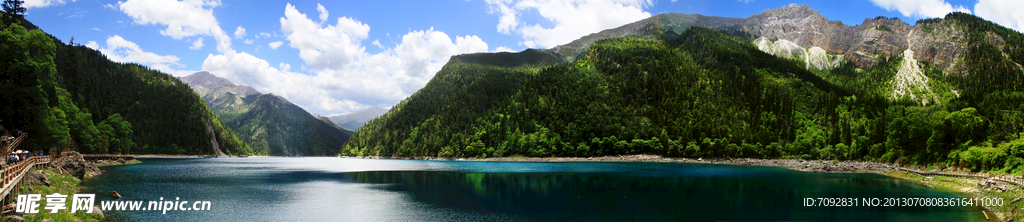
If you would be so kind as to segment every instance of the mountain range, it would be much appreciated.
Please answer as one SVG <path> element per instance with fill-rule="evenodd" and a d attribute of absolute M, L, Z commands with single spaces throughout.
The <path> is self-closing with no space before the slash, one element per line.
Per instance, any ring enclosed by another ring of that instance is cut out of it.
<path fill-rule="evenodd" d="M 352 131 L 339 128 L 330 123 L 321 120 L 283 98 L 272 94 L 263 94 L 248 86 L 236 85 L 226 79 L 218 77 L 208 72 L 203 71 L 179 78 L 185 83 L 189 85 L 206 103 L 215 114 L 244 141 L 250 145 L 256 155 L 291 156 L 317 156 L 332 155 L 336 153 L 341 145 L 345 143 L 351 135 Z"/>
<path fill-rule="evenodd" d="M 386 113 L 389 110 L 376 106 L 368 108 L 354 112 L 340 115 L 336 115 L 327 117 L 329 121 L 343 128 L 348 130 L 355 131 L 362 127 L 365 123 Z"/>
<path fill-rule="evenodd" d="M 866 18 L 861 25 L 851 26 L 831 20 L 805 5 L 793 4 L 751 15 L 746 18 L 731 18 L 675 13 L 664 13 L 620 27 L 585 36 L 572 42 L 547 50 L 571 61 L 595 41 L 610 37 L 673 38 L 681 31 L 694 26 L 706 27 L 727 33 L 755 38 L 754 43 L 758 49 L 777 56 L 802 60 L 807 68 L 824 69 L 836 68 L 841 62 L 846 61 L 861 69 L 871 69 L 882 60 L 893 57 L 911 57 L 915 62 L 927 62 L 931 66 L 939 68 L 945 73 L 965 77 L 970 75 L 967 66 L 962 64 L 970 48 L 980 40 L 991 43 L 1011 67 L 1019 69 L 1024 61 L 1024 49 L 1017 47 L 1009 32 L 1017 33 L 1008 29 L 993 29 L 980 33 L 985 35 L 969 37 L 963 23 L 956 23 L 965 20 L 974 21 L 982 19 L 961 13 L 951 13 L 952 19 L 924 19 L 910 25 L 899 19 L 882 17 Z M 923 103 L 934 102 L 937 93 L 961 94 L 961 92 L 936 92 L 930 89 L 922 75 L 911 69 L 900 74 L 900 87 L 893 89 L 891 96 L 895 99 L 906 96 Z M 1021 85 L 1020 78 L 1007 78 L 1012 82 L 994 81 L 999 86 Z M 999 26 L 989 22 L 971 28 L 986 29 L 990 26 Z"/>
<path fill-rule="evenodd" d="M 731 18 L 675 13 L 661 14 L 616 28 L 602 31 L 550 49 L 507 53 L 483 53 L 454 56 L 423 88 L 393 107 L 391 111 L 363 126 L 342 149 L 339 155 L 470 157 L 509 156 L 591 156 L 633 154 L 653 154 L 688 157 L 740 157 L 894 161 L 974 168 L 1013 169 L 1024 163 L 1024 113 L 1024 35 L 969 14 L 954 12 L 942 18 L 918 20 L 913 26 L 895 18 L 867 18 L 861 25 L 851 26 L 829 19 L 807 6 L 794 4 L 740 18 Z"/>

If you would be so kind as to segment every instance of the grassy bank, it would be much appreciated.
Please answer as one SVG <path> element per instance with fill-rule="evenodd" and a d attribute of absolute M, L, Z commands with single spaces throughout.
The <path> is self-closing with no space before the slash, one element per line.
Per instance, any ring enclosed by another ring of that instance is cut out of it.
<path fill-rule="evenodd" d="M 70 196 L 79 192 L 81 180 L 70 175 L 57 172 L 56 168 L 40 167 L 36 167 L 28 173 L 37 172 L 44 174 L 50 185 L 25 182 L 19 189 L 19 194 L 44 194 L 42 195 L 57 193 L 69 195 L 65 202 L 65 206 L 69 207 L 72 206 L 72 201 Z M 14 215 L 22 217 L 25 221 L 41 221 L 45 219 L 49 219 L 53 221 L 105 221 L 104 216 L 98 212 L 91 214 L 81 211 L 70 213 L 70 209 L 60 210 L 56 213 L 52 214 L 47 210 L 43 209 L 46 205 L 45 196 L 43 200 L 38 202 L 40 204 L 39 208 L 40 212 L 35 214 L 17 213 Z M 12 202 L 7 204 L 15 204 L 12 199 Z"/>
<path fill-rule="evenodd" d="M 108 166 L 121 165 L 125 165 L 142 163 L 142 162 L 138 160 L 132 159 L 133 160 L 128 160 L 123 163 L 117 161 L 107 160 L 103 160 L 97 161 L 92 164 L 94 164 L 98 167 Z"/>
<path fill-rule="evenodd" d="M 18 191 L 19 194 L 49 194 L 58 193 L 70 196 L 65 201 L 66 208 L 72 206 L 72 201 L 71 196 L 80 192 L 80 184 L 82 180 L 68 174 L 59 172 L 56 168 L 38 166 L 29 171 L 23 184 Z M 56 213 L 51 214 L 48 210 L 43 208 L 46 206 L 45 195 L 43 200 L 38 202 L 39 206 L 39 213 L 32 214 L 22 213 L 15 213 L 14 215 L 22 218 L 26 221 L 42 221 L 48 219 L 52 221 L 105 221 L 106 219 L 101 212 L 95 212 L 98 210 L 99 202 L 93 204 L 97 207 L 91 215 L 82 210 L 71 214 L 70 209 L 60 210 Z M 102 166 L 124 165 L 142 163 L 141 161 L 135 160 L 131 160 L 123 162 L 108 160 L 87 163 L 91 165 Z M 45 176 L 46 180 L 49 184 L 30 182 L 28 176 L 37 172 Z M 99 172 L 86 172 L 86 179 L 99 174 Z M 6 204 L 17 204 L 12 200 Z"/>

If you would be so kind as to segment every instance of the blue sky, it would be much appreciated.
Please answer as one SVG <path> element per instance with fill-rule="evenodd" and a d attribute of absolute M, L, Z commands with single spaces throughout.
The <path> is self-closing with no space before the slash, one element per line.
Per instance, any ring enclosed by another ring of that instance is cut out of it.
<path fill-rule="evenodd" d="M 587 34 L 619 26 L 660 13 L 675 12 L 730 17 L 744 17 L 793 3 L 808 5 L 830 19 L 853 26 L 875 16 L 898 17 L 911 24 L 918 19 L 941 16 L 952 11 L 966 11 L 1020 31 L 1024 25 L 1024 17 L 1015 12 L 1024 10 L 1024 3 L 1015 0 L 862 0 L 806 1 L 732 0 L 545 0 L 341 1 L 128 0 L 122 1 L 57 0 L 27 0 L 28 12 L 26 18 L 47 32 L 68 43 L 73 36 L 75 42 L 99 50 L 115 61 L 140 63 L 180 77 L 203 69 L 238 84 L 252 86 L 261 92 L 279 95 L 315 114 L 330 115 L 346 113 L 373 106 L 390 107 L 423 87 L 451 55 L 476 52 L 521 51 L 527 48 L 547 48 L 563 44 Z"/>

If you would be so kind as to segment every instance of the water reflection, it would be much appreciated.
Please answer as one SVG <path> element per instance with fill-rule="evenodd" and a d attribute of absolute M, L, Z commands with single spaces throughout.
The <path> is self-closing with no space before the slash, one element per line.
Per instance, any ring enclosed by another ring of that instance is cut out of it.
<path fill-rule="evenodd" d="M 811 208 L 801 207 L 801 199 L 809 197 L 957 197 L 957 195 L 878 175 L 800 173 L 780 168 L 658 163 L 543 163 L 382 160 L 362 160 L 327 158 L 249 158 L 245 159 L 149 160 L 141 165 L 106 167 L 107 173 L 85 183 L 87 192 L 102 193 L 115 190 L 141 200 L 180 196 L 184 199 L 214 201 L 214 210 L 207 212 L 109 212 L 114 220 L 170 220 L 263 221 L 294 220 L 333 221 L 377 221 L 556 220 L 616 221 L 620 220 L 675 221 L 766 220 L 897 220 L 901 221 L 974 220 L 981 216 L 964 213 L 968 208 Z"/>
<path fill-rule="evenodd" d="M 605 173 L 475 173 L 416 171 L 373 171 L 365 172 L 344 173 L 346 179 L 358 183 L 390 184 L 380 189 L 413 194 L 414 200 L 436 205 L 479 211 L 507 212 L 545 220 L 615 220 L 619 219 L 640 220 L 662 219 L 667 220 L 706 220 L 739 219 L 783 220 L 814 218 L 814 213 L 806 214 L 807 218 L 793 218 L 792 212 L 797 199 L 792 188 L 779 187 L 774 183 L 758 184 L 754 181 L 743 182 L 727 178 L 679 177 L 628 177 Z"/>

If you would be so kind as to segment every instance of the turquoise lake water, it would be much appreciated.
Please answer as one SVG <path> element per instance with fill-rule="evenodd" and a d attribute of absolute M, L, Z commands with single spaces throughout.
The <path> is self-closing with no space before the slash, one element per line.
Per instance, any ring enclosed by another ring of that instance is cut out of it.
<path fill-rule="evenodd" d="M 306 158 L 140 159 L 143 164 L 103 167 L 104 174 L 84 181 L 82 193 L 97 193 L 97 202 L 115 200 L 109 193 L 116 190 L 126 201 L 189 200 L 185 206 L 191 206 L 193 201 L 210 201 L 210 211 L 104 211 L 107 217 L 115 221 L 627 221 L 793 221 L 968 221 L 984 219 L 978 207 L 804 207 L 805 198 L 857 198 L 943 197 L 962 198 L 961 194 L 930 188 L 911 182 L 873 174 L 831 174 L 796 172 L 784 168 L 675 163 L 610 163 L 588 162 L 552 163 L 341 159 L 326 157 Z"/>

